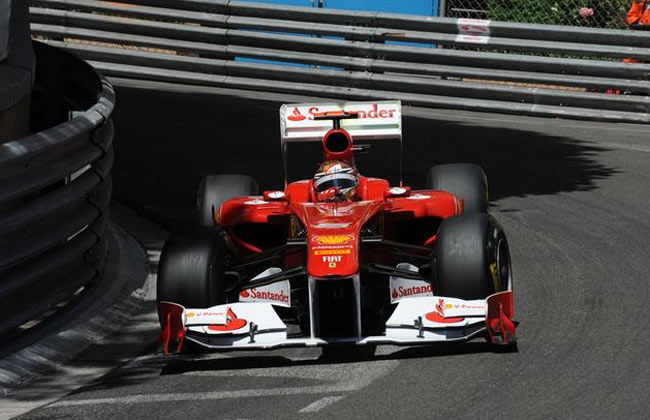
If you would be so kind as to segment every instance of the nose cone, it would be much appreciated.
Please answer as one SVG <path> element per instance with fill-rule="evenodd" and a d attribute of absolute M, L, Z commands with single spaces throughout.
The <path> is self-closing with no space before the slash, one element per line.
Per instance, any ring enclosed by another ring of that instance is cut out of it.
<path fill-rule="evenodd" d="M 337 276 L 346 277 L 351 276 L 357 273 L 359 268 L 358 259 L 358 245 L 359 241 L 356 226 L 350 226 L 354 229 L 313 229 L 309 236 L 307 268 L 309 276 L 320 277 Z"/>

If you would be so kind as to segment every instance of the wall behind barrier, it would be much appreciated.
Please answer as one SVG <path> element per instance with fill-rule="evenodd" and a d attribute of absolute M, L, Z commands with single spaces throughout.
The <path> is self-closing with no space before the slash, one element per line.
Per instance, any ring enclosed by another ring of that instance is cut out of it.
<path fill-rule="evenodd" d="M 8 54 L 9 28 L 10 10 L 10 6 L 11 0 L 0 0 L 0 61 L 4 60 Z"/>

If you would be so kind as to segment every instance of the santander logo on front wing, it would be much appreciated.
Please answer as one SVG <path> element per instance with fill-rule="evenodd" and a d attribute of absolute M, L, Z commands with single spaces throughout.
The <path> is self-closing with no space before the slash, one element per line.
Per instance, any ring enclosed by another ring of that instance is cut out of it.
<path fill-rule="evenodd" d="M 263 286 L 242 290 L 239 295 L 239 302 L 251 302 L 270 303 L 274 305 L 287 307 L 291 307 L 290 284 L 289 280 L 285 280 Z"/>

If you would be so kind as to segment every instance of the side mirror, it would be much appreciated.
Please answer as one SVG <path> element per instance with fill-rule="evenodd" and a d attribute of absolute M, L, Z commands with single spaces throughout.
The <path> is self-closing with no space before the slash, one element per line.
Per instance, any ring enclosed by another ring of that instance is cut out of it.
<path fill-rule="evenodd" d="M 264 191 L 263 193 L 263 197 L 265 201 L 282 201 L 286 200 L 286 196 L 284 192 L 282 191 Z"/>
<path fill-rule="evenodd" d="M 384 196 L 388 198 L 389 197 L 398 197 L 407 196 L 410 194 L 411 188 L 409 187 L 390 187 L 385 191 Z"/>

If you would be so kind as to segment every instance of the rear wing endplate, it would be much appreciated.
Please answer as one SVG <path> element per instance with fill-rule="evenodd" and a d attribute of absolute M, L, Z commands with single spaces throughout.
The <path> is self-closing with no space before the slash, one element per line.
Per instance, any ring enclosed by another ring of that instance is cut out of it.
<path fill-rule="evenodd" d="M 319 103 L 285 104 L 280 108 L 281 131 L 282 143 L 295 142 L 321 141 L 323 137 L 333 126 L 333 122 L 329 120 L 314 120 L 314 114 L 332 112 L 357 113 L 359 118 L 341 120 L 341 128 L 345 129 L 351 136 L 353 140 L 397 140 L 401 142 L 402 136 L 402 118 L 400 101 L 373 101 L 371 102 Z"/>

